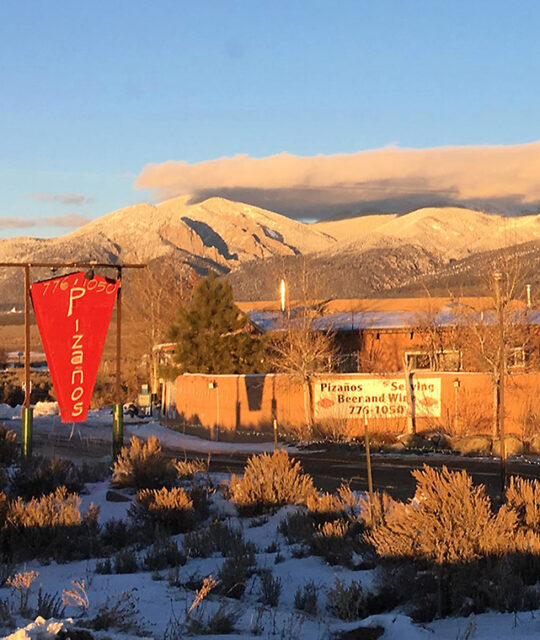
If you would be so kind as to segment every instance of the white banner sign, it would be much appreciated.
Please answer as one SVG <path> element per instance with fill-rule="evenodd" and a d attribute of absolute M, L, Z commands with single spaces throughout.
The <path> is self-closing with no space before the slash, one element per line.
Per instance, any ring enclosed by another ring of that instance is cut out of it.
<path fill-rule="evenodd" d="M 358 379 L 317 379 L 314 384 L 314 411 L 316 419 L 333 418 L 363 418 L 366 413 L 372 418 L 387 418 L 406 417 L 408 413 L 408 404 L 405 378 L 382 378 L 374 377 Z M 412 388 L 414 411 L 415 417 L 441 417 L 441 389 L 440 378 L 424 378 L 413 381 Z"/>

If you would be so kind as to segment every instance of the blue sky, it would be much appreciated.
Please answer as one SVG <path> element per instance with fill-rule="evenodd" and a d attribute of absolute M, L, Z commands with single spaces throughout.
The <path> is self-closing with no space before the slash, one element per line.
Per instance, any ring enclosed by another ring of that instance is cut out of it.
<path fill-rule="evenodd" d="M 0 235 L 59 235 L 84 220 L 160 194 L 133 187 L 146 164 L 180 160 L 192 164 L 243 154 L 259 159 L 284 152 L 301 157 L 354 153 L 392 145 L 422 149 L 451 145 L 517 145 L 540 140 L 540 93 L 536 85 L 540 74 L 540 2 L 403 0 L 371 2 L 355 1 L 164 1 L 114 0 L 93 2 L 2 0 L 0 14 Z"/>

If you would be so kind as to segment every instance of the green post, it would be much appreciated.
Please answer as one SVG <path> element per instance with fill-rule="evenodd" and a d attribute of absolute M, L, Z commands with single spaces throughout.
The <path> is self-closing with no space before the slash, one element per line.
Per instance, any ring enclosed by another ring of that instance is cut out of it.
<path fill-rule="evenodd" d="M 22 423 L 21 438 L 21 454 L 23 461 L 30 461 L 32 456 L 32 443 L 33 421 L 33 408 L 24 406 L 21 409 L 21 419 Z"/>
<path fill-rule="evenodd" d="M 123 429 L 124 425 L 123 420 L 123 404 L 115 404 L 113 412 L 113 432 L 112 453 L 113 459 L 117 458 L 123 445 Z"/>

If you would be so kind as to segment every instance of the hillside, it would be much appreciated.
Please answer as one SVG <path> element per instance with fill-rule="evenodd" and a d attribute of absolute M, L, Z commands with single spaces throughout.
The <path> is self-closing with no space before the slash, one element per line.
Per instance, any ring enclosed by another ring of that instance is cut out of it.
<path fill-rule="evenodd" d="M 309 288 L 308 295 L 327 297 L 354 297 L 386 294 L 402 289 L 407 292 L 429 285 L 446 288 L 450 282 L 464 286 L 478 279 L 486 253 L 540 241 L 540 216 L 532 215 L 510 218 L 457 207 L 423 208 L 406 214 L 366 215 L 307 224 L 261 208 L 216 197 L 190 204 L 188 196 L 167 200 L 157 205 L 145 203 L 120 209 L 90 223 L 65 236 L 51 239 L 17 238 L 0 241 L 0 261 L 49 261 L 90 260 L 118 262 L 138 261 L 167 264 L 167 269 L 185 273 L 186 266 L 202 275 L 212 270 L 229 277 L 238 299 L 273 298 L 280 278 L 286 275 L 299 298 Z M 22 297 L 21 274 L 13 270 L 0 270 L 0 294 L 5 303 L 20 303 Z M 36 279 L 50 276 L 49 270 L 35 270 L 32 275 Z"/>
<path fill-rule="evenodd" d="M 458 207 L 420 208 L 405 215 L 374 215 L 315 223 L 313 227 L 334 237 L 339 243 L 338 251 L 358 252 L 369 248 L 401 245 L 405 244 L 418 245 L 439 256 L 442 260 L 460 259 L 477 252 L 494 250 L 540 238 L 540 216 L 532 215 L 517 217 L 506 217 Z"/>

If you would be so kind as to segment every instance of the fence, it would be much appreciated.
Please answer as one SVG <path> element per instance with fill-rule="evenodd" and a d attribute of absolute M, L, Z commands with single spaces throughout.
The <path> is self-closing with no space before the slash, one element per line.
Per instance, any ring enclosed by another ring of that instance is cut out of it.
<path fill-rule="evenodd" d="M 215 437 L 218 429 L 221 437 L 242 432 L 270 433 L 274 419 L 281 428 L 301 432 L 305 427 L 305 394 L 302 384 L 285 375 L 224 375 L 216 376 L 185 374 L 168 383 L 164 391 L 163 415 L 168 422 L 200 428 L 203 435 Z M 396 435 L 405 431 L 410 413 L 410 406 L 404 374 L 330 374 L 313 379 L 308 395 L 317 429 L 336 435 L 355 437 L 362 433 L 366 413 L 371 431 Z M 490 434 L 493 422 L 494 387 L 490 375 L 483 373 L 450 372 L 414 372 L 411 377 L 413 416 L 417 433 L 439 429 L 458 435 L 482 433 Z M 506 379 L 506 431 L 528 440 L 540 427 L 540 373 L 509 374 Z"/>

